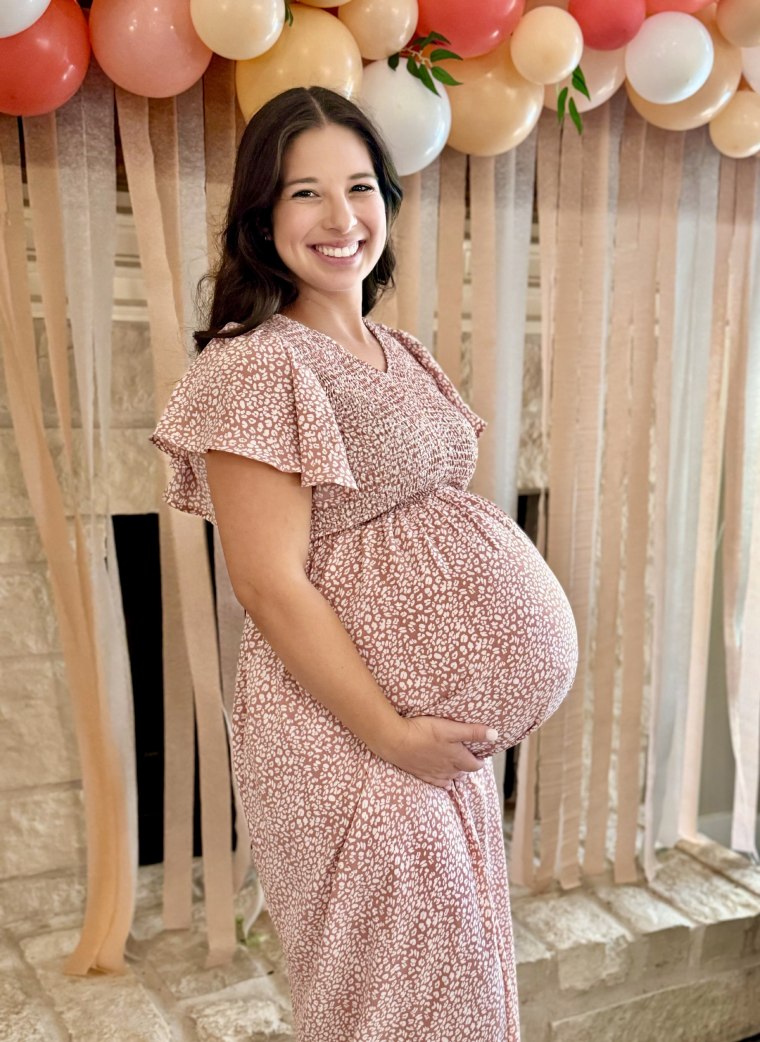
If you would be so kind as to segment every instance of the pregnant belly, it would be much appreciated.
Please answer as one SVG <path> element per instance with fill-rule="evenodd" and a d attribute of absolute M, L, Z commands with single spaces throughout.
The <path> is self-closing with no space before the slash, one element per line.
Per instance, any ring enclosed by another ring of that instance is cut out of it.
<path fill-rule="evenodd" d="M 315 542 L 309 569 L 310 578 L 331 603 L 387 697 L 403 716 L 432 715 L 494 727 L 500 736 L 496 742 L 466 743 L 475 754 L 489 756 L 520 741 L 553 714 L 571 687 L 577 667 L 577 635 L 572 612 L 562 588 L 530 540 L 513 520 L 489 500 L 446 486 L 357 527 Z"/>

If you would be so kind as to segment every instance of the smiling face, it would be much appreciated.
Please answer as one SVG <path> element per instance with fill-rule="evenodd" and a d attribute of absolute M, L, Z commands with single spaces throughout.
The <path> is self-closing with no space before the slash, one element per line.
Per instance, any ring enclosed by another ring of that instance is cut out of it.
<path fill-rule="evenodd" d="M 385 247 L 387 230 L 385 206 L 369 152 L 361 137 L 345 126 L 329 125 L 302 132 L 290 145 L 283 161 L 281 186 L 272 211 L 273 243 L 281 260 L 294 276 L 300 296 L 352 294 L 361 299 L 362 280 L 373 270 Z"/>

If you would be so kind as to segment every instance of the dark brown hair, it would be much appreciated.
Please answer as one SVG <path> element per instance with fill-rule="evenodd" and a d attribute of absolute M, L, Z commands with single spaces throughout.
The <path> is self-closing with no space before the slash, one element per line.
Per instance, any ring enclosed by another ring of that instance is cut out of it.
<path fill-rule="evenodd" d="M 225 225 L 221 234 L 220 262 L 216 270 L 203 277 L 199 289 L 213 285 L 207 316 L 208 329 L 195 331 L 194 337 L 200 352 L 213 337 L 234 337 L 255 328 L 298 297 L 294 277 L 279 258 L 272 241 L 263 237 L 271 231 L 272 209 L 280 188 L 286 148 L 304 131 L 333 124 L 350 129 L 362 139 L 368 149 L 385 207 L 388 230 L 398 212 L 403 194 L 396 169 L 379 132 L 361 109 L 341 94 L 322 87 L 296 87 L 279 94 L 257 111 L 248 123 L 240 141 Z M 366 316 L 387 286 L 392 286 L 395 258 L 389 240 L 373 271 L 364 278 L 362 289 L 362 313 Z M 236 323 L 234 328 L 221 332 L 225 324 Z"/>

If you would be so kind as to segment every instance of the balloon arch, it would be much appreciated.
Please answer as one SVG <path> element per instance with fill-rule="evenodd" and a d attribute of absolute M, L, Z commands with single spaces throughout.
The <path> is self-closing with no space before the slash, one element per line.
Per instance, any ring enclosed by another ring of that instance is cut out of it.
<path fill-rule="evenodd" d="M 64 104 L 81 86 L 92 54 L 108 76 L 126 91 L 153 98 L 171 97 L 186 91 L 203 75 L 214 53 L 235 61 L 238 102 L 246 120 L 269 98 L 293 85 L 322 84 L 352 95 L 372 114 L 387 139 L 400 174 L 412 174 L 431 163 L 446 145 L 476 156 L 498 155 L 515 147 L 532 131 L 544 106 L 570 116 L 581 131 L 583 113 L 604 103 L 624 84 L 633 107 L 653 125 L 670 130 L 686 130 L 707 124 L 713 144 L 724 155 L 742 159 L 760 152 L 760 3 L 756 0 L 488 0 L 308 0 L 93 0 L 87 13 L 76 0 L 20 0 L 0 7 L 0 113 L 25 117 L 49 113 Z"/>

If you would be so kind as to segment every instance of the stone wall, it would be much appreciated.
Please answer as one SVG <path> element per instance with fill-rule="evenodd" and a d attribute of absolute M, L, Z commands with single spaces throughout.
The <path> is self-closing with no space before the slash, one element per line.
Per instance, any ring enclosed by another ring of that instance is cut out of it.
<path fill-rule="evenodd" d="M 80 766 L 47 567 L 26 492 L 3 382 L 0 386 L 0 654 L 0 834 L 0 879 L 44 874 L 83 866 L 85 860 L 84 829 Z M 152 374 L 146 323 L 115 323 L 113 334 L 114 361 L 111 444 L 108 465 L 112 513 L 142 513 L 155 510 L 155 487 L 160 478 L 156 452 L 147 440 L 152 428 Z M 36 321 L 39 367 L 49 444 L 56 461 L 60 462 L 61 449 L 42 322 Z M 81 464 L 81 437 L 74 438 Z M 65 489 L 69 507 L 74 489 Z M 73 423 L 79 426 L 78 410 L 75 405 Z M 70 382 L 75 386 L 72 361 Z"/>

